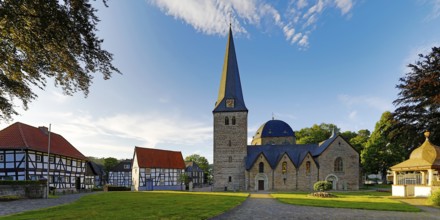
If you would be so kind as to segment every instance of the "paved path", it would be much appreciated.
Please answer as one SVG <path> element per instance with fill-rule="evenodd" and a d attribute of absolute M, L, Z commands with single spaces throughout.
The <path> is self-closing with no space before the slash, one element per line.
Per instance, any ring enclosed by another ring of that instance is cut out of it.
<path fill-rule="evenodd" d="M 274 199 L 268 194 L 251 194 L 249 198 L 243 203 L 230 211 L 216 217 L 212 218 L 213 220 L 228 219 L 349 219 L 353 220 L 362 219 L 400 219 L 440 219 L 440 209 L 428 207 L 418 207 L 424 210 L 417 213 L 410 212 L 378 211 L 351 209 L 335 208 L 328 208 L 292 205 L 281 203 Z"/>
<path fill-rule="evenodd" d="M 76 200 L 85 195 L 89 195 L 93 193 L 79 193 L 77 194 L 62 195 L 56 198 L 42 199 L 24 199 L 12 201 L 4 202 L 0 202 L 0 216 L 8 215 L 21 212 L 39 209 L 70 203 Z"/>

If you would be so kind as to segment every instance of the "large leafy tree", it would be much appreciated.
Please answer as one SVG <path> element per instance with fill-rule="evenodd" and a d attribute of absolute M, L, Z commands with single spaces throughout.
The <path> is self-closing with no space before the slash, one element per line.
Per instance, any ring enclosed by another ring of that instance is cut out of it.
<path fill-rule="evenodd" d="M 395 128 L 395 138 L 405 139 L 407 145 L 412 148 L 417 147 L 423 140 L 423 131 L 427 130 L 431 131 L 430 140 L 434 143 L 440 144 L 440 47 L 433 47 L 430 53 L 426 55 L 419 54 L 419 60 L 413 64 L 409 64 L 410 71 L 404 77 L 400 78 L 400 83 L 396 86 L 399 90 L 398 97 L 393 103 L 398 107 L 395 111 L 394 116 L 398 122 Z"/>
<path fill-rule="evenodd" d="M 376 124 L 375 129 L 368 140 L 364 148 L 361 153 L 361 165 L 364 171 L 368 174 L 382 172 L 382 179 L 386 180 L 387 169 L 392 166 L 404 160 L 408 153 L 408 149 L 402 142 L 397 139 L 393 139 L 393 128 L 397 122 L 396 122 L 391 113 L 387 111 L 383 113 L 380 119 Z"/>
<path fill-rule="evenodd" d="M 13 101 L 18 98 L 26 110 L 29 103 L 38 96 L 32 91 L 34 87 L 44 88 L 48 78 L 53 78 L 55 85 L 61 87 L 64 93 L 68 95 L 81 91 L 87 96 L 93 78 L 92 73 L 100 72 L 104 79 L 109 79 L 114 72 L 119 73 L 118 69 L 112 65 L 112 54 L 101 48 L 103 40 L 98 38 L 95 33 L 97 30 L 96 26 L 99 20 L 96 14 L 96 9 L 90 4 L 89 0 L 0 0 L 0 120 L 8 120 L 17 114 Z"/>
<path fill-rule="evenodd" d="M 361 153 L 370 137 L 371 132 L 367 129 L 361 129 L 363 130 L 359 130 L 356 134 L 357 135 L 353 137 L 349 139 L 348 139 L 350 144 L 355 148 L 357 152 Z M 345 137 L 343 134 L 342 135 Z"/>
<path fill-rule="evenodd" d="M 299 144 L 305 144 L 318 143 L 325 140 L 329 138 L 334 128 L 336 131 L 340 131 L 339 130 L 336 125 L 332 124 L 321 123 L 320 125 L 314 124 L 312 127 L 308 128 L 304 128 L 300 130 L 295 132 L 296 138 L 296 142 Z"/>

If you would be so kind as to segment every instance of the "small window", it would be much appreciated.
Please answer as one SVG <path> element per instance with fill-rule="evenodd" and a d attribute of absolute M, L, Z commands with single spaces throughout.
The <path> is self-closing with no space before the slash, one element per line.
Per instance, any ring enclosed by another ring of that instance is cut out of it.
<path fill-rule="evenodd" d="M 124 169 L 130 169 L 130 165 L 129 164 L 125 164 L 124 167 Z"/>
<path fill-rule="evenodd" d="M 236 123 L 236 119 L 234 115 L 232 118 L 232 125 L 235 125 Z"/>
<path fill-rule="evenodd" d="M 0 154 L 0 162 L 3 162 L 4 160 L 4 155 L 2 154 Z"/>
<path fill-rule="evenodd" d="M 67 159 L 66 161 L 66 165 L 71 166 L 72 163 L 71 159 Z"/>
<path fill-rule="evenodd" d="M 282 165 L 282 172 L 284 175 L 287 171 L 287 162 L 283 162 Z"/>
<path fill-rule="evenodd" d="M 232 146 L 232 143 L 230 139 L 228 142 L 228 146 Z"/>
<path fill-rule="evenodd" d="M 225 117 L 225 125 L 229 125 L 229 117 Z"/>
<path fill-rule="evenodd" d="M 232 182 L 232 177 L 230 176 L 229 175 L 228 182 Z"/>
<path fill-rule="evenodd" d="M 41 155 L 36 155 L 36 162 L 41 162 L 42 160 L 42 159 Z"/>
<path fill-rule="evenodd" d="M 337 172 L 343 172 L 343 162 L 342 158 L 339 157 L 335 160 L 334 165 L 334 171 Z"/>
<path fill-rule="evenodd" d="M 232 162 L 232 156 L 229 156 L 229 162 Z"/>
<path fill-rule="evenodd" d="M 310 175 L 311 171 L 311 165 L 310 161 L 307 161 L 306 164 L 306 175 Z"/>
<path fill-rule="evenodd" d="M 50 163 L 54 163 L 55 160 L 54 156 L 50 156 L 50 160 L 49 158 Z"/>
<path fill-rule="evenodd" d="M 259 173 L 264 173 L 264 164 L 265 163 L 261 162 L 259 164 Z"/>

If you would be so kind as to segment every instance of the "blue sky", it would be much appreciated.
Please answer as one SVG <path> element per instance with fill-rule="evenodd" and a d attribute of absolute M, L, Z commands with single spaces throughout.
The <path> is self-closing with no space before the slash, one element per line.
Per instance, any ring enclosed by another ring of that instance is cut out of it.
<path fill-rule="evenodd" d="M 62 135 L 87 156 L 103 157 L 132 158 L 134 146 L 182 151 L 183 157 L 195 153 L 200 154 L 212 162 L 212 111 L 217 97 L 226 45 L 226 36 L 230 21 L 232 25 L 244 97 L 249 111 L 248 123 L 250 139 L 258 127 L 272 117 L 285 121 L 295 130 L 321 123 L 334 123 L 344 131 L 372 130 L 383 112 L 394 109 L 392 102 L 398 96 L 395 86 L 407 70 L 405 66 L 417 60 L 417 54 L 428 52 L 432 46 L 440 46 L 440 0 L 391 1 L 337 0 L 300 1 L 238 0 L 140 0 L 122 1 L 114 0 L 109 2 L 109 8 L 105 8 L 100 1 L 94 2 L 101 20 L 98 35 L 104 39 L 103 47 L 114 54 L 114 63 L 124 75 L 115 75 L 109 80 L 103 80 L 100 74 L 96 74 L 94 82 L 86 99 L 79 93 L 73 96 L 64 96 L 59 88 L 55 88 L 50 81 L 45 91 L 37 91 L 39 98 L 32 103 L 27 111 L 21 110 L 12 123 L 0 123 L 1 129 L 16 121 L 38 126 L 52 124 L 52 131 Z"/>

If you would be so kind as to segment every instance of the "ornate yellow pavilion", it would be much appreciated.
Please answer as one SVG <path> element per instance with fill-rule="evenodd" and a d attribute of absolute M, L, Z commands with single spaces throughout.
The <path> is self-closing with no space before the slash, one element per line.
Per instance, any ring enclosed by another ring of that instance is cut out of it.
<path fill-rule="evenodd" d="M 425 142 L 411 153 L 410 158 L 403 162 L 391 167 L 393 174 L 392 196 L 403 196 L 428 197 L 434 190 L 439 189 L 440 154 L 440 147 L 432 144 L 429 140 L 430 132 L 426 131 L 424 134 L 426 138 Z"/>

